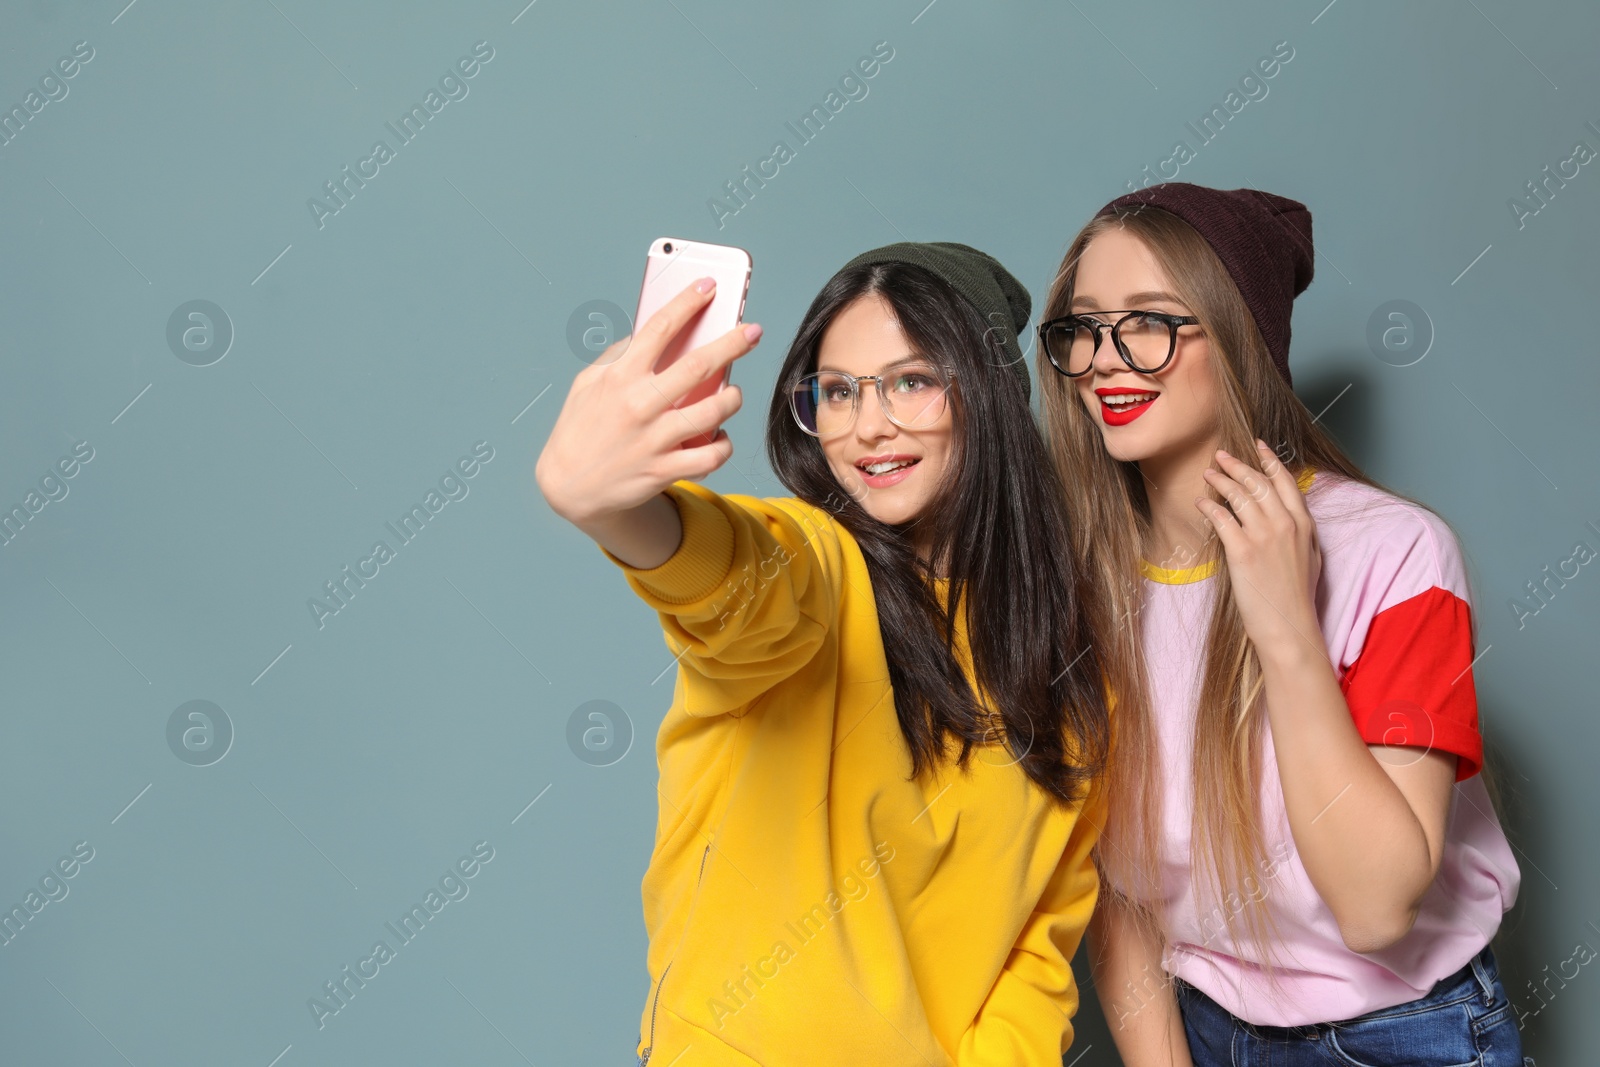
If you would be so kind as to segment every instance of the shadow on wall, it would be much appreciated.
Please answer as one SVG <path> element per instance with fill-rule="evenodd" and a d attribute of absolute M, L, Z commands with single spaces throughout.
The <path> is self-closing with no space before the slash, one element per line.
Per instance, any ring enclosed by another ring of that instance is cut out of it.
<path fill-rule="evenodd" d="M 1531 991 L 1533 982 L 1538 980 L 1544 962 L 1538 959 L 1534 944 L 1563 944 L 1559 933 L 1539 929 L 1541 923 L 1528 921 L 1530 916 L 1549 916 L 1555 911 L 1546 905 L 1554 887 L 1530 862 L 1531 855 L 1546 854 L 1546 830 L 1551 820 L 1539 817 L 1546 803 L 1535 791 L 1536 783 L 1522 773 L 1523 755 L 1511 749 L 1512 736 L 1491 728 L 1485 730 L 1486 785 L 1521 872 L 1521 884 L 1516 904 L 1506 913 L 1492 945 L 1499 966 L 1501 980 L 1520 1026 L 1524 1054 L 1534 1059 L 1556 1050 L 1541 1047 L 1543 1001 Z M 1480 720 L 1491 723 L 1503 721 L 1495 709 L 1480 708 Z"/>
<path fill-rule="evenodd" d="M 1087 937 L 1085 938 L 1072 962 L 1072 970 L 1079 987 L 1081 1001 L 1079 1009 L 1073 1020 L 1075 1035 L 1073 1045 L 1063 1057 L 1063 1065 L 1074 1067 L 1119 1067 L 1122 1063 L 1116 1049 L 1110 1028 L 1093 986 Z"/>
<path fill-rule="evenodd" d="M 1381 440 L 1381 423 L 1375 418 L 1371 401 L 1380 385 L 1369 354 L 1353 352 L 1339 354 L 1338 367 L 1326 369 L 1314 374 L 1303 371 L 1296 374 L 1294 392 L 1317 419 L 1317 425 L 1329 433 L 1359 467 L 1368 472 L 1374 458 L 1385 454 L 1385 442 Z"/>

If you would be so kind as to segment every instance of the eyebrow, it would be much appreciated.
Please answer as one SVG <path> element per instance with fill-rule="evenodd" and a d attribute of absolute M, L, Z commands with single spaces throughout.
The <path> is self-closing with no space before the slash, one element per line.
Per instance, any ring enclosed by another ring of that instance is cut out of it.
<path fill-rule="evenodd" d="M 907 364 L 926 364 L 933 363 L 933 360 L 919 352 L 912 352 L 881 365 L 878 369 L 878 373 Z M 823 365 L 819 362 L 816 368 L 817 372 L 829 372 L 846 373 L 836 367 Z"/>
<path fill-rule="evenodd" d="M 1187 307 L 1185 303 L 1175 296 L 1164 291 L 1155 290 L 1136 293 L 1132 294 L 1127 298 L 1130 305 L 1136 306 L 1154 303 L 1166 303 Z M 1072 308 L 1094 309 L 1099 302 L 1087 297 L 1075 297 L 1072 303 Z"/>

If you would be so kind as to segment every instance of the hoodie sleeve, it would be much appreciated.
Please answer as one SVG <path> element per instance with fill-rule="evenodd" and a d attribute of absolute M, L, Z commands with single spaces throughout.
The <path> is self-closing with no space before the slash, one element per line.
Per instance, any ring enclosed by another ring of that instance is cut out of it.
<path fill-rule="evenodd" d="M 739 495 L 720 495 L 694 482 L 677 481 L 665 492 L 678 508 L 684 534 L 675 554 L 654 569 L 633 568 L 603 548 L 602 552 L 622 569 L 632 590 L 659 614 L 667 646 L 677 662 L 684 711 L 694 716 L 741 713 L 750 703 L 808 662 L 826 637 L 837 606 L 835 580 L 839 572 L 839 527 L 825 512 L 795 501 L 777 501 Z"/>

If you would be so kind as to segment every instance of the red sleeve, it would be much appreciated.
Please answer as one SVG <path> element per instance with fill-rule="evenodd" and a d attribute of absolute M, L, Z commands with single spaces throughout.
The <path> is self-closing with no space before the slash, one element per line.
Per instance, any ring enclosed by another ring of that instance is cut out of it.
<path fill-rule="evenodd" d="M 1463 599 L 1437 586 L 1376 613 L 1372 620 L 1361 652 L 1340 680 L 1351 715 L 1361 735 L 1368 744 L 1410 746 L 1457 755 L 1457 781 L 1471 777 L 1481 769 L 1482 753 L 1474 683 L 1470 667 L 1473 660 L 1470 607 Z"/>

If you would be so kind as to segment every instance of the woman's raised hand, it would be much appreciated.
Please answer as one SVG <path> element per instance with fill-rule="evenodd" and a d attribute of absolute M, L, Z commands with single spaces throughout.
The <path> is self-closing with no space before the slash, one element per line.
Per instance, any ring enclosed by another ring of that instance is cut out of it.
<path fill-rule="evenodd" d="M 720 467 L 732 454 L 732 443 L 718 427 L 741 407 L 743 393 L 732 383 L 708 397 L 679 409 L 672 406 L 703 381 L 722 375 L 727 365 L 753 348 L 762 334 L 759 325 L 744 324 L 701 347 L 688 352 L 661 371 L 654 369 L 658 358 L 675 337 L 711 300 L 715 282 L 708 277 L 688 286 L 629 337 L 612 344 L 596 362 L 578 373 L 536 466 L 536 481 L 554 512 L 584 529 L 649 502 L 677 479 L 700 479 Z M 716 429 L 716 438 L 707 444 L 684 448 L 682 442 Z"/>
<path fill-rule="evenodd" d="M 1227 558 L 1232 589 L 1247 634 L 1263 656 L 1282 650 L 1293 654 L 1313 650 L 1325 657 L 1326 649 L 1315 607 L 1315 591 L 1322 563 L 1315 522 L 1309 512 L 1295 477 L 1264 442 L 1256 440 L 1258 467 L 1218 449 L 1212 467 L 1203 472 L 1206 482 L 1229 502 L 1226 508 L 1208 497 L 1197 497 L 1196 505 L 1216 530 Z"/>

